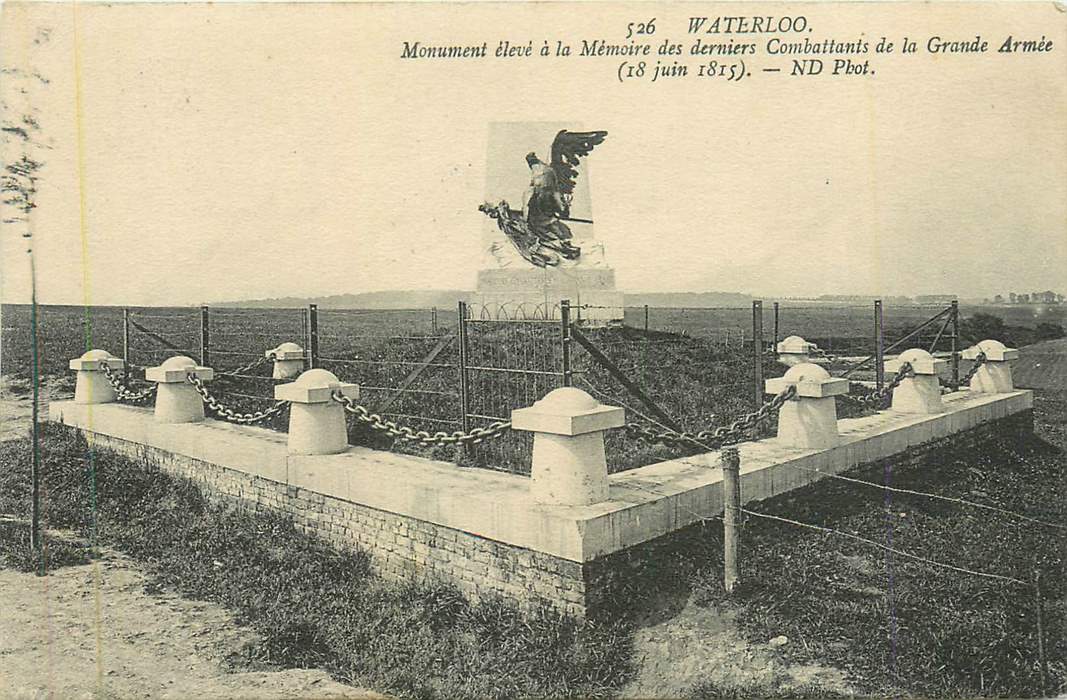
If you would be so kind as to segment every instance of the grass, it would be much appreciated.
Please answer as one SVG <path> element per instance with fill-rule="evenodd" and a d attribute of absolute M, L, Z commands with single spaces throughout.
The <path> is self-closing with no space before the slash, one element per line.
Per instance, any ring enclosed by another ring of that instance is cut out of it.
<path fill-rule="evenodd" d="M 56 538 L 44 533 L 43 546 L 39 551 L 31 547 L 30 522 L 23 520 L 1 519 L 0 524 L 0 569 L 12 569 L 23 572 L 46 572 L 64 567 L 87 563 L 90 559 L 90 551 L 86 544 L 64 538 Z"/>
<path fill-rule="evenodd" d="M 608 695 L 630 675 L 629 635 L 625 622 L 581 623 L 548 610 L 526 616 L 502 599 L 471 603 L 450 586 L 425 584 L 391 585 L 374 576 L 362 551 L 338 552 L 317 539 L 298 532 L 285 517 L 238 512 L 209 502 L 191 482 L 108 452 L 93 452 L 77 433 L 51 425 L 46 432 L 42 450 L 45 517 L 50 527 L 73 529 L 96 544 L 116 547 L 144 565 L 153 577 L 152 586 L 171 588 L 186 597 L 218 602 L 236 613 L 238 620 L 256 632 L 259 639 L 241 652 L 243 660 L 254 667 L 322 667 L 343 681 L 409 697 L 432 698 L 498 698 L 522 696 L 597 697 Z M 29 443 L 8 443 L 0 460 L 0 512 L 25 516 L 29 499 Z M 5 565 L 24 548 L 10 552 L 6 534 L 2 543 Z"/>
<path fill-rule="evenodd" d="M 751 643 L 761 645 L 782 634 L 790 640 L 781 652 L 794 663 L 819 663 L 842 669 L 858 692 L 872 696 L 967 697 L 1044 697 L 1067 692 L 1067 549 L 1063 531 L 922 497 L 897 494 L 837 480 L 828 480 L 748 508 L 854 534 L 933 560 L 1030 581 L 1033 571 L 1040 571 L 1044 598 L 1044 633 L 1051 680 L 1043 687 L 1039 668 L 1034 588 L 959 573 L 906 559 L 852 540 L 748 516 L 742 531 L 742 588 L 730 597 L 722 589 L 721 525 L 697 526 L 647 564 L 645 576 L 636 576 L 619 598 L 637 601 L 650 597 L 667 580 L 684 581 L 699 604 L 735 610 L 738 623 Z M 918 467 L 851 474 L 865 480 L 993 504 L 1059 524 L 1067 524 L 1067 480 L 1063 477 L 1067 444 L 1067 395 L 1042 394 L 1037 401 L 1038 438 L 1019 444 L 1010 441 L 976 450 L 931 455 Z M 724 686 L 708 683 L 693 688 L 693 697 L 823 697 L 826 689 L 800 689 L 783 684 Z"/>

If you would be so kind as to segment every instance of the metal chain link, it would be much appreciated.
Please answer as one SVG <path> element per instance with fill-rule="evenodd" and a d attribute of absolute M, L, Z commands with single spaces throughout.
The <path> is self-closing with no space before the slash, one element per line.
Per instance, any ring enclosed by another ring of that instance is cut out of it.
<path fill-rule="evenodd" d="M 412 442 L 417 442 L 423 445 L 464 444 L 478 444 L 485 440 L 500 436 L 511 428 L 511 422 L 496 421 L 484 428 L 476 428 L 467 433 L 456 431 L 449 433 L 441 431 L 432 434 L 423 430 L 418 431 L 406 426 L 401 426 L 393 421 L 384 420 L 379 414 L 372 413 L 353 399 L 343 395 L 339 390 L 330 394 L 334 401 L 340 402 L 346 411 L 353 414 L 360 422 L 369 425 L 372 429 L 384 432 L 393 437 Z"/>
<path fill-rule="evenodd" d="M 209 393 L 203 381 L 193 373 L 189 373 L 186 378 L 194 387 L 209 408 L 225 420 L 238 424 L 252 424 L 261 422 L 280 413 L 288 407 L 288 401 L 278 401 L 272 407 L 256 413 L 244 413 L 238 412 L 224 405 Z"/>
<path fill-rule="evenodd" d="M 101 367 L 102 371 L 114 390 L 117 400 L 135 404 L 144 402 L 155 394 L 158 387 L 159 386 L 155 384 L 139 392 L 132 391 L 124 384 L 124 380 L 118 377 L 106 362 L 102 362 Z"/>
<path fill-rule="evenodd" d="M 631 438 L 672 447 L 695 446 L 705 449 L 717 449 L 726 445 L 735 444 L 744 440 L 747 432 L 766 420 L 795 395 L 797 390 L 795 385 L 791 385 L 765 403 L 757 410 L 742 416 L 728 425 L 693 433 L 667 430 L 657 431 L 636 423 L 627 423 L 626 428 L 627 436 Z"/>
<path fill-rule="evenodd" d="M 905 378 L 914 375 L 914 370 L 910 363 L 904 362 L 900 367 L 896 373 L 882 389 L 860 395 L 843 394 L 840 398 L 862 406 L 876 406 L 880 407 L 891 394 L 894 389 L 898 387 Z"/>
<path fill-rule="evenodd" d="M 224 377 L 229 377 L 241 374 L 246 374 L 258 368 L 276 360 L 276 356 L 273 352 L 268 355 L 255 360 L 245 365 L 229 370 L 216 372 L 217 376 Z"/>

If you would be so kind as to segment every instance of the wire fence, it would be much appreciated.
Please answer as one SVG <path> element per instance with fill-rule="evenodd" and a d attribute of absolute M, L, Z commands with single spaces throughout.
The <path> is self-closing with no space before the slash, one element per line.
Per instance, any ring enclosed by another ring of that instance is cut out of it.
<path fill-rule="evenodd" d="M 256 413 L 273 405 L 276 380 L 264 353 L 288 341 L 303 348 L 306 367 L 320 367 L 361 388 L 361 402 L 369 412 L 419 431 L 467 431 L 510 419 L 511 410 L 529 406 L 555 388 L 580 382 L 603 402 L 635 407 L 635 420 L 651 419 L 679 433 L 700 433 L 730 425 L 767 402 L 762 383 L 787 369 L 776 360 L 775 345 L 787 335 L 799 335 L 819 345 L 818 361 L 837 375 L 874 383 L 885 379 L 877 371 L 878 361 L 906 347 L 926 347 L 938 353 L 961 348 L 954 306 L 909 306 L 882 312 L 879 305 L 754 304 L 744 307 L 608 309 L 563 303 L 419 309 L 219 308 L 130 309 L 122 312 L 123 354 L 141 369 L 182 353 L 214 368 L 219 376 L 210 389 L 238 413 Z M 476 445 L 464 445 L 466 463 L 524 474 L 530 471 L 531 435 L 513 433 Z M 623 433 L 607 435 L 607 450 L 612 471 L 629 469 L 669 457 L 661 447 L 637 446 Z M 391 447 L 388 439 L 353 420 L 350 436 L 354 443 Z M 776 414 L 751 427 L 751 439 L 775 433 Z M 842 402 L 838 408 L 845 418 L 879 407 Z M 577 345 L 563 327 L 580 328 L 590 347 Z M 286 416 L 276 415 L 265 424 L 284 431 Z M 129 377 L 136 382 L 143 370 L 135 367 Z"/>

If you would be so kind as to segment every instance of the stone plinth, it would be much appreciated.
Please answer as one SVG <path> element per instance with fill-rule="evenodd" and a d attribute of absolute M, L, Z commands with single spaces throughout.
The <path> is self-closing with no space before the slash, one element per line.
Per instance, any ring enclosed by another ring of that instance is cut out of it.
<path fill-rule="evenodd" d="M 512 427 L 516 430 L 535 432 L 531 476 L 531 494 L 536 503 L 556 505 L 588 505 L 606 500 L 608 496 L 608 475 L 604 449 L 604 430 L 624 426 L 624 409 L 602 405 L 582 390 L 571 387 L 555 389 L 532 406 L 512 411 Z"/>
<path fill-rule="evenodd" d="M 359 399 L 358 385 L 342 382 L 332 373 L 324 369 L 312 369 L 302 373 L 296 381 L 275 387 L 275 399 L 291 402 L 288 436 L 288 452 L 294 455 L 324 455 L 342 453 L 348 448 L 347 429 L 343 406 L 332 398 L 332 394 L 337 391 L 351 399 Z"/>
<path fill-rule="evenodd" d="M 293 379 L 299 377 L 304 368 L 305 357 L 303 348 L 295 343 L 291 342 L 286 342 L 273 349 L 266 351 L 265 356 L 273 359 L 273 366 L 272 379 Z"/>
<path fill-rule="evenodd" d="M 112 370 L 122 370 L 125 365 L 124 359 L 112 357 L 107 350 L 96 349 L 88 351 L 78 358 L 70 361 L 69 368 L 76 371 L 76 384 L 74 402 L 80 404 L 96 404 L 109 403 L 115 401 L 116 395 L 113 387 L 102 369 L 105 365 Z"/>
<path fill-rule="evenodd" d="M 904 363 L 911 364 L 912 375 L 903 379 L 893 391 L 891 409 L 902 413 L 935 414 L 943 411 L 942 395 L 938 374 L 948 363 L 944 360 L 936 358 L 925 350 L 916 348 L 904 351 L 896 359 L 885 362 L 885 371 L 891 375 L 898 372 Z"/>
<path fill-rule="evenodd" d="M 831 377 L 825 369 L 812 363 L 801 363 L 792 367 L 782 377 L 765 380 L 765 390 L 767 394 L 777 395 L 791 386 L 797 387 L 794 396 L 782 405 L 778 419 L 778 439 L 788 446 L 802 448 L 826 448 L 836 446 L 840 441 L 837 424 L 835 396 L 848 393 L 849 380 Z"/>
<path fill-rule="evenodd" d="M 145 369 L 145 381 L 156 382 L 158 386 L 155 402 L 154 416 L 157 421 L 163 423 L 186 423 L 203 421 L 205 416 L 202 399 L 188 379 L 190 373 L 205 382 L 213 380 L 213 369 L 206 367 L 198 366 L 194 360 L 186 356 L 176 356 L 168 359 L 159 366 Z"/>
<path fill-rule="evenodd" d="M 573 267 L 566 270 L 531 268 L 485 269 L 478 273 L 477 289 L 470 297 L 471 313 L 475 319 L 486 313 L 491 318 L 559 318 L 559 302 L 564 299 L 571 300 L 573 318 L 579 318 L 597 324 L 623 321 L 625 299 L 623 293 L 615 289 L 614 269 Z M 596 308 L 576 308 L 585 305 Z"/>
<path fill-rule="evenodd" d="M 976 345 L 966 349 L 960 354 L 963 359 L 975 361 L 980 354 L 984 354 L 985 360 L 972 377 L 969 384 L 969 391 L 983 393 L 1006 393 L 1014 390 L 1011 362 L 1019 357 L 1019 350 L 1008 348 L 999 341 L 988 339 L 980 342 Z"/>

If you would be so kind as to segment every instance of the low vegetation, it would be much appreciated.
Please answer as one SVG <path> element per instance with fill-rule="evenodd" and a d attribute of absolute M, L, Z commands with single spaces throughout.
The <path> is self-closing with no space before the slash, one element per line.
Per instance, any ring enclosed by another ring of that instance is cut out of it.
<path fill-rule="evenodd" d="M 630 675 L 629 636 L 625 622 L 581 623 L 548 611 L 526 616 L 501 599 L 473 604 L 449 586 L 424 584 L 399 585 L 383 582 L 370 572 L 364 553 L 339 551 L 294 529 L 290 521 L 274 515 L 237 512 L 208 502 L 192 483 L 110 453 L 91 451 L 82 437 L 66 429 L 50 427 L 43 442 L 43 485 L 48 525 L 57 528 L 69 528 L 98 545 L 114 546 L 147 567 L 156 586 L 172 589 L 187 597 L 218 602 L 237 613 L 238 619 L 258 633 L 259 640 L 242 651 L 242 660 L 254 667 L 322 667 L 340 680 L 408 697 L 485 698 L 567 696 L 596 697 L 608 695 Z M 0 461 L 0 512 L 26 516 L 29 502 L 29 443 L 7 443 Z M 25 544 L 16 536 L 13 549 L 6 530 L 0 529 L 4 565 L 26 569 Z"/>

